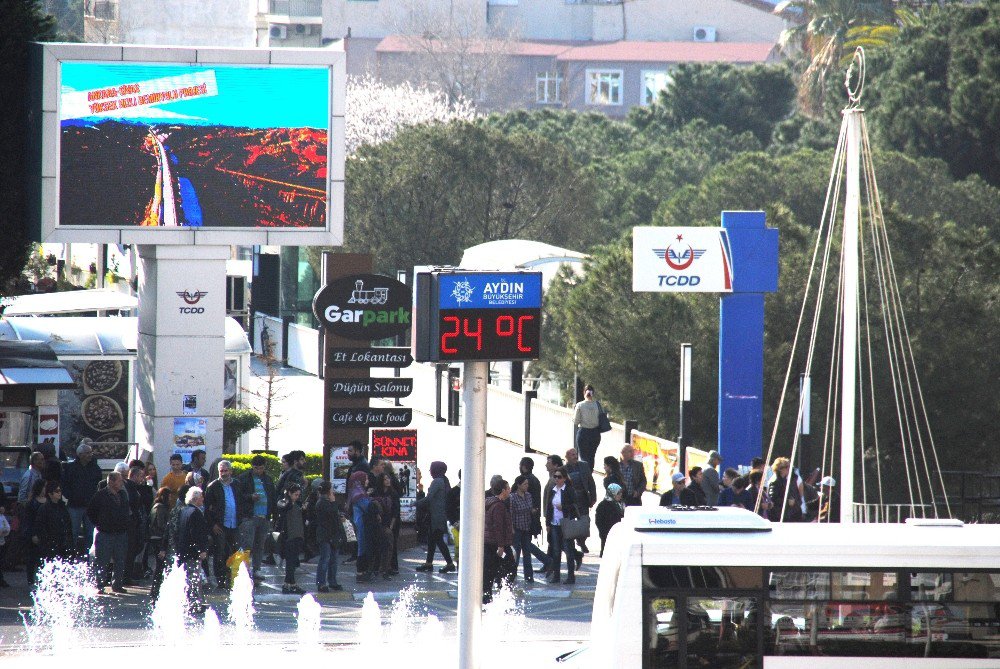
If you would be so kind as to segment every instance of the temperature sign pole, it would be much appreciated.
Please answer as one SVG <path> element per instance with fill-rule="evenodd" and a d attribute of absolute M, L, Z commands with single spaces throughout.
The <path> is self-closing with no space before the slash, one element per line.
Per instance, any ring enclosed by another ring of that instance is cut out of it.
<path fill-rule="evenodd" d="M 536 360 L 539 356 L 541 313 L 541 274 L 537 272 L 477 272 L 444 269 L 415 273 L 413 358 L 421 362 L 463 362 L 462 396 L 465 407 L 465 445 L 460 516 L 460 560 L 458 585 L 459 669 L 479 669 L 478 637 L 481 624 L 481 606 L 483 591 L 483 540 L 485 517 L 484 495 L 487 400 L 490 361 Z"/>

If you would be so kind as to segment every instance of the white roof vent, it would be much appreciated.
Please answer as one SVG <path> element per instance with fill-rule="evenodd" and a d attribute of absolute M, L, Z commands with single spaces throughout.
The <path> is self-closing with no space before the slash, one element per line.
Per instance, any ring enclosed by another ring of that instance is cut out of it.
<path fill-rule="evenodd" d="M 626 508 L 626 521 L 637 531 L 664 532 L 766 532 L 772 529 L 771 523 L 757 514 L 742 508 L 732 507 L 684 507 L 677 506 L 652 508 L 636 507 Z"/>
<path fill-rule="evenodd" d="M 958 519 L 938 518 L 908 518 L 904 521 L 906 525 L 920 527 L 964 527 L 964 522 Z"/>
<path fill-rule="evenodd" d="M 693 29 L 693 34 L 692 39 L 696 42 L 716 42 L 716 28 L 711 26 L 695 26 Z"/>

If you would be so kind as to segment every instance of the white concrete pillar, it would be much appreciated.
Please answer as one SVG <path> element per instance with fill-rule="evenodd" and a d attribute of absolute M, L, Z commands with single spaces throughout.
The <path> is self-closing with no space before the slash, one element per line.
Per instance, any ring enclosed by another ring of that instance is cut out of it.
<path fill-rule="evenodd" d="M 136 370 L 137 408 L 136 441 L 152 446 L 155 463 L 161 476 L 169 470 L 169 456 L 174 450 L 174 419 L 206 419 L 205 449 L 209 463 L 222 455 L 223 378 L 225 359 L 225 301 L 226 261 L 230 256 L 229 246 L 187 246 L 139 245 L 140 276 L 138 292 L 139 304 L 138 346 Z M 193 413 L 184 413 L 184 397 L 192 395 L 198 399 Z"/>

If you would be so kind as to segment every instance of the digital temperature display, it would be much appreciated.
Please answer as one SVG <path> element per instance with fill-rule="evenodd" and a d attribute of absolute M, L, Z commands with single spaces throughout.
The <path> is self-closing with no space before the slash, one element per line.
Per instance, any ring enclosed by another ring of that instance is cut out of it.
<path fill-rule="evenodd" d="M 491 309 L 478 309 L 464 310 L 450 309 L 439 311 L 439 351 L 441 360 L 521 360 L 537 358 L 540 334 L 538 309 L 497 310 Z"/>
<path fill-rule="evenodd" d="M 508 273 L 446 271 L 416 275 L 414 358 L 419 361 L 475 361 L 536 360 L 539 356 L 541 321 L 541 274 L 536 272 Z"/>

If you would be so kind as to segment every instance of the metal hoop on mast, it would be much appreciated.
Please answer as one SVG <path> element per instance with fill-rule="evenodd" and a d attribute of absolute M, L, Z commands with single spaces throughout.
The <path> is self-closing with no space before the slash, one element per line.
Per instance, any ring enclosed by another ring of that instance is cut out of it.
<path fill-rule="evenodd" d="M 849 103 L 848 108 L 859 106 L 861 101 L 864 88 L 866 72 L 866 67 L 864 49 L 859 46 L 855 50 L 851 63 L 847 69 L 845 75 L 845 88 L 847 92 Z M 855 79 L 852 84 L 852 75 L 854 75 Z"/>

